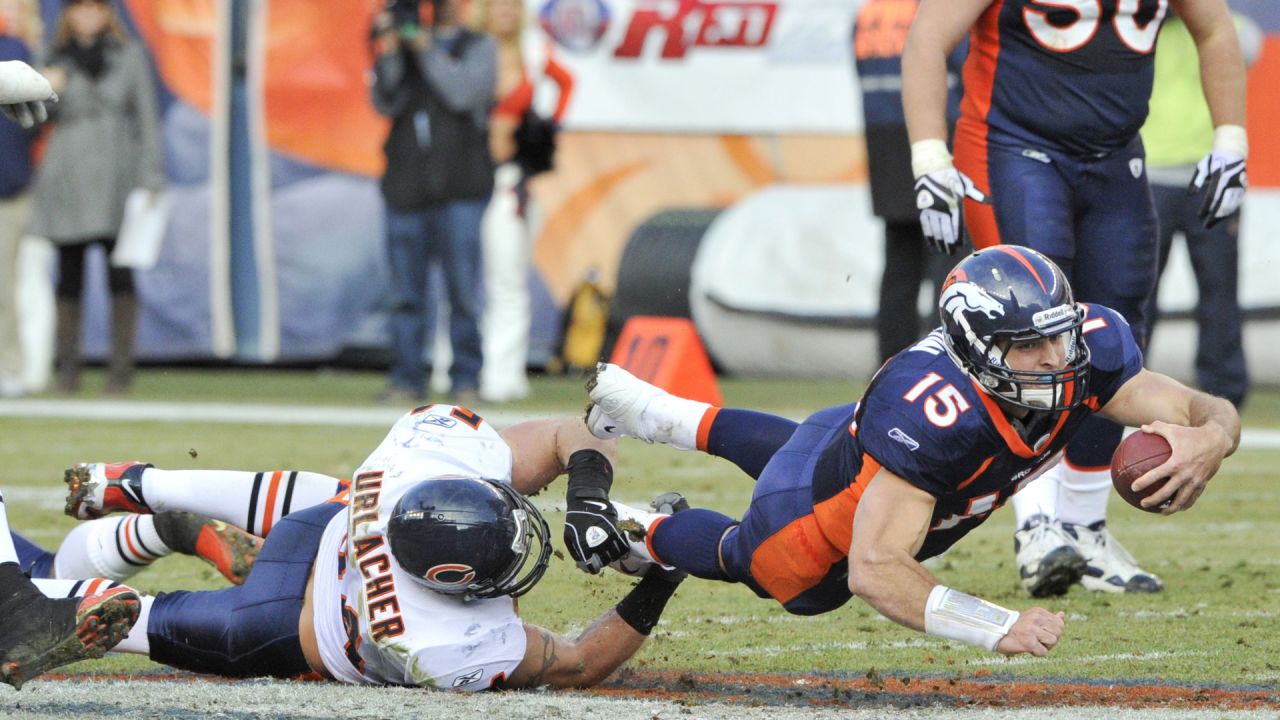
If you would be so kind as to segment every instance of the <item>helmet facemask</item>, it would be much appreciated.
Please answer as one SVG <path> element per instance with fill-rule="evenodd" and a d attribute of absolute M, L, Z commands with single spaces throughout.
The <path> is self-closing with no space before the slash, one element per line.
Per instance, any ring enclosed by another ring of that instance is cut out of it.
<path fill-rule="evenodd" d="M 1083 309 L 1074 304 L 1057 306 L 1036 314 L 1034 320 L 1035 328 L 1009 332 L 997 332 L 984 338 L 971 332 L 965 333 L 969 352 L 953 355 L 970 376 L 987 392 L 1013 405 L 1035 411 L 1069 411 L 1083 403 L 1089 371 L 1090 354 L 1081 332 L 1084 316 Z M 1009 366 L 1008 353 L 1017 344 L 1046 338 L 1063 343 L 1065 366 L 1058 370 L 1016 370 Z"/>

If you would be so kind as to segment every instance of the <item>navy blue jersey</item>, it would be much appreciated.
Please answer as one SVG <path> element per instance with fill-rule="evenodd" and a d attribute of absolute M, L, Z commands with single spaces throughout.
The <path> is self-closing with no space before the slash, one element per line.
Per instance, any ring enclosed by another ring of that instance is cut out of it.
<path fill-rule="evenodd" d="M 936 503 L 929 530 L 917 558 L 921 560 L 941 553 L 982 522 L 1020 488 L 1056 461 L 1084 419 L 1111 400 L 1119 388 L 1142 369 L 1142 356 L 1123 317 L 1111 309 L 1098 305 L 1086 306 L 1087 317 L 1082 330 L 1093 359 L 1084 402 L 1069 413 L 1041 414 L 1027 422 L 1031 429 L 1026 440 L 989 394 L 982 391 L 946 352 L 941 328 L 888 361 L 875 377 L 850 420 L 849 433 L 843 433 L 823 452 L 813 476 L 813 499 L 815 505 L 844 491 L 860 476 L 880 466 L 934 496 Z M 818 516 L 828 537 L 847 537 L 853 518 Z"/>
<path fill-rule="evenodd" d="M 1146 118 L 1154 73 L 1154 48 L 1159 28 L 1166 14 L 1168 0 L 995 0 L 973 26 L 963 80 L 965 91 L 957 133 L 977 133 L 993 141 L 1036 148 L 1048 147 L 1079 154 L 1109 153 L 1130 143 Z"/>

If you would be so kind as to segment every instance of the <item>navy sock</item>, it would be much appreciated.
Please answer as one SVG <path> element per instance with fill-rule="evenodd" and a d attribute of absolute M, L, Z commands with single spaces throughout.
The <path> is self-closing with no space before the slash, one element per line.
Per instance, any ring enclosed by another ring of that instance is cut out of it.
<path fill-rule="evenodd" d="M 708 434 L 706 453 L 729 460 L 753 478 L 758 479 L 760 473 L 771 458 L 790 438 L 798 426 L 795 422 L 778 416 L 747 410 L 721 409 L 716 415 Z"/>
<path fill-rule="evenodd" d="M 720 568 L 718 556 L 719 543 L 726 530 L 738 522 L 727 516 L 707 509 L 693 508 L 671 515 L 657 525 L 650 540 L 654 552 L 663 564 L 671 565 L 702 579 L 730 580 Z"/>

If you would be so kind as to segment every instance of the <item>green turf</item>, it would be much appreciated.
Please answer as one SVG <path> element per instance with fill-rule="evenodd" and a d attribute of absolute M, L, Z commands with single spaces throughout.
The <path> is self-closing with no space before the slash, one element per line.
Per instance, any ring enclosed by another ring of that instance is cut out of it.
<path fill-rule="evenodd" d="M 634 662 L 650 668 L 737 672 L 820 672 L 901 677 L 1001 674 L 1131 681 L 1168 680 L 1198 684 L 1280 685 L 1280 635 L 1275 632 L 1280 596 L 1280 546 L 1274 516 L 1280 494 L 1272 476 L 1278 451 L 1247 450 L 1230 459 L 1194 511 L 1166 518 L 1139 512 L 1113 498 L 1110 524 L 1129 549 L 1166 582 L 1167 591 L 1157 596 L 1094 595 L 1079 589 L 1042 605 L 1068 613 L 1066 639 L 1048 658 L 1006 660 L 975 649 L 946 643 L 897 627 L 856 599 L 837 612 L 814 618 L 794 617 L 739 586 L 690 579 L 678 593 L 651 643 Z M 28 493 L 9 496 L 11 525 L 47 546 L 55 545 L 72 523 L 54 507 L 63 468 L 76 461 L 145 458 L 163 467 L 262 469 L 297 468 L 347 476 L 383 436 L 382 429 L 202 424 L 195 418 L 187 424 L 0 419 L 0 460 L 7 469 L 0 488 L 48 486 L 48 500 L 38 503 Z M 131 399 L 262 403 L 369 404 L 383 383 L 375 373 L 145 370 Z M 636 505 L 669 488 L 682 491 L 696 504 L 738 515 L 750 500 L 751 481 L 726 462 L 625 440 L 613 496 Z M 1004 509 L 950 552 L 936 572 L 943 582 L 1017 609 L 1035 604 L 1021 592 L 1011 558 L 1012 512 Z M 626 592 L 628 580 L 609 574 L 588 578 L 559 557 L 541 585 L 520 603 L 525 619 L 568 634 L 578 631 Z M 856 397 L 857 384 L 727 378 L 720 382 L 728 405 L 757 407 L 792 416 Z M 134 584 L 145 590 L 222 587 L 221 578 L 196 560 L 170 557 L 136 577 Z M 533 398 L 510 408 L 579 413 L 584 399 L 576 378 L 537 378 Z M 1280 428 L 1280 392 L 1258 391 L 1245 415 L 1247 427 Z M 152 667 L 139 658 L 116 658 L 78 666 L 83 671 L 130 671 Z M 563 479 L 540 497 L 558 542 Z"/>

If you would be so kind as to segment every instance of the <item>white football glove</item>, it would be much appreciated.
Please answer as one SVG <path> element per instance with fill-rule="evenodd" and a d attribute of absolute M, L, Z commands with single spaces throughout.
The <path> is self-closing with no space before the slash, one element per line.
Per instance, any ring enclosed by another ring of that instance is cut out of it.
<path fill-rule="evenodd" d="M 21 60 L 0 62 L 0 113 L 27 128 L 46 120 L 48 116 L 44 102 L 57 102 L 57 97 L 47 79 Z"/>
<path fill-rule="evenodd" d="M 963 200 L 967 198 L 985 204 L 989 203 L 986 194 L 979 190 L 968 177 L 953 167 L 949 167 L 924 174 L 917 178 L 915 184 L 916 201 L 924 237 L 936 251 L 950 255 L 961 245 L 964 237 L 963 222 Z"/>
<path fill-rule="evenodd" d="M 1206 228 L 1210 228 L 1238 211 L 1243 201 L 1248 184 L 1244 157 L 1232 151 L 1214 150 L 1197 164 L 1194 176 L 1188 189 L 1188 195 L 1204 190 L 1204 197 L 1198 213 Z"/>

